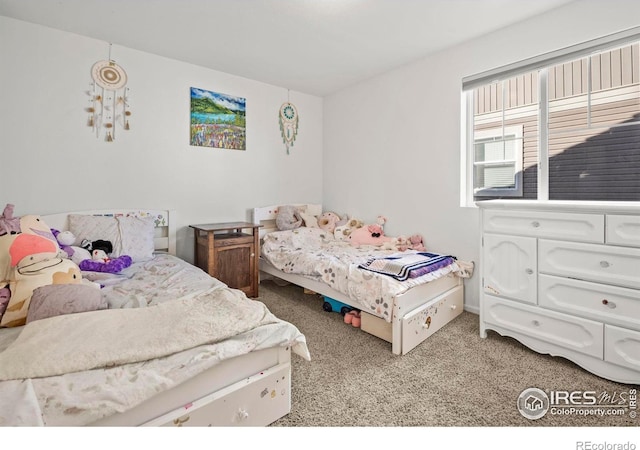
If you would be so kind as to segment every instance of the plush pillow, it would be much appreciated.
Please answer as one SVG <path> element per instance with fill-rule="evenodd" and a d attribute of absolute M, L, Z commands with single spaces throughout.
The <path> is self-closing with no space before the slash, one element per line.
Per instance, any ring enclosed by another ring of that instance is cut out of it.
<path fill-rule="evenodd" d="M 29 255 L 43 252 L 50 253 L 56 253 L 60 251 L 60 248 L 55 237 L 46 223 L 37 215 L 25 215 L 20 218 L 20 233 L 13 234 L 9 233 L 0 236 L 0 283 L 4 282 L 9 280 L 14 268 L 20 260 Z"/>
<path fill-rule="evenodd" d="M 292 205 L 279 206 L 276 218 L 276 225 L 278 229 L 282 231 L 287 230 L 295 229 L 301 227 L 303 223 L 299 211 L 297 207 Z"/>
<path fill-rule="evenodd" d="M 152 259 L 155 247 L 154 243 L 155 231 L 155 221 L 154 217 L 121 216 L 117 218 L 120 232 L 121 246 L 121 251 L 120 255 L 126 255 L 130 256 L 133 262 L 144 262 Z"/>
<path fill-rule="evenodd" d="M 312 228 L 319 228 L 317 216 L 307 212 L 301 210 L 300 215 L 303 219 L 304 225 L 305 227 Z"/>
<path fill-rule="evenodd" d="M 59 315 L 76 313 L 106 309 L 108 305 L 99 288 L 94 287 L 83 284 L 54 284 L 40 287 L 34 290 L 28 311 L 26 323 Z"/>
<path fill-rule="evenodd" d="M 25 257 L 13 270 L 10 283 L 11 296 L 6 310 L 0 322 L 0 326 L 12 327 L 24 325 L 25 323 L 33 291 L 40 287 L 53 284 L 78 284 L 82 283 L 81 271 L 73 261 L 60 257 L 56 254 L 42 253 Z"/>
<path fill-rule="evenodd" d="M 116 257 L 122 254 L 121 236 L 117 218 L 110 216 L 99 216 L 71 214 L 68 216 L 69 224 L 69 231 L 75 235 L 76 239 L 74 246 L 81 246 L 83 240 L 88 240 L 92 242 L 98 240 L 103 240 L 110 241 L 113 247 L 112 255 Z"/>

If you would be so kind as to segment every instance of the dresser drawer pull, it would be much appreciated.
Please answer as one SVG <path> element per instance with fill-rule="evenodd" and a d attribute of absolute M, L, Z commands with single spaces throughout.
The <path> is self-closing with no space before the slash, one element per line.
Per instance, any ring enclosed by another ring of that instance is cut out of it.
<path fill-rule="evenodd" d="M 535 228 L 536 228 L 540 227 L 540 223 L 538 221 L 534 221 L 530 224 Z"/>
<path fill-rule="evenodd" d="M 537 320 L 533 320 L 532 323 L 533 326 L 538 327 L 540 326 L 540 322 Z"/>
<path fill-rule="evenodd" d="M 533 270 L 529 268 L 528 267 L 525 271 L 526 273 L 530 275 L 533 274 Z"/>
<path fill-rule="evenodd" d="M 600 266 L 604 268 L 608 268 L 610 265 L 610 263 L 606 261 L 601 261 L 600 264 Z"/>
<path fill-rule="evenodd" d="M 613 302 L 608 301 L 607 299 L 603 299 L 602 302 L 602 304 L 610 308 L 616 308 L 616 304 Z"/>

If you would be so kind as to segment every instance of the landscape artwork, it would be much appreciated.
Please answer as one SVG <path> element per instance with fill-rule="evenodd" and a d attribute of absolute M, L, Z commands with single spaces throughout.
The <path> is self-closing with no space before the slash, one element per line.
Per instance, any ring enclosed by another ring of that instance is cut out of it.
<path fill-rule="evenodd" d="M 219 93 L 191 87 L 191 98 L 190 117 L 191 121 L 190 140 L 190 145 L 197 146 L 239 150 L 246 150 L 246 122 L 245 117 L 246 99 Z"/>

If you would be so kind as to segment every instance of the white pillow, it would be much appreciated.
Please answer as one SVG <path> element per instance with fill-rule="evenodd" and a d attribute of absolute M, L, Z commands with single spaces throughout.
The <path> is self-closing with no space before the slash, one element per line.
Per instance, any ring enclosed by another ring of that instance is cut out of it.
<path fill-rule="evenodd" d="M 76 236 L 75 246 L 80 246 L 82 241 L 87 238 L 89 241 L 106 240 L 112 243 L 113 248 L 112 257 L 119 257 L 122 253 L 121 233 L 119 229 L 118 222 L 115 217 L 109 216 L 80 215 L 75 214 L 68 215 L 69 225 L 69 230 Z"/>
<path fill-rule="evenodd" d="M 122 247 L 121 254 L 130 256 L 133 262 L 141 262 L 151 260 L 154 255 L 155 217 L 150 217 L 120 216 L 116 218 L 119 226 Z"/>

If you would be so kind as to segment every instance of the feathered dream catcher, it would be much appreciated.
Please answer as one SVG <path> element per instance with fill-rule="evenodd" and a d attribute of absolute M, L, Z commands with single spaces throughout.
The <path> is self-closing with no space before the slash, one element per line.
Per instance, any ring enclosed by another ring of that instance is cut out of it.
<path fill-rule="evenodd" d="M 296 107 L 288 101 L 281 105 L 279 115 L 279 121 L 281 134 L 285 145 L 287 149 L 287 154 L 289 154 L 289 150 L 294 144 L 298 130 L 298 115 Z"/>
<path fill-rule="evenodd" d="M 105 133 L 105 140 L 110 143 L 116 138 L 116 125 L 120 124 L 124 130 L 130 130 L 129 119 L 131 113 L 128 102 L 128 96 L 129 90 L 126 86 L 128 80 L 127 75 L 123 68 L 111 60 L 111 45 L 110 43 L 109 59 L 96 62 L 91 69 L 92 83 L 88 93 L 90 97 L 90 106 L 86 109 L 89 114 L 88 124 L 99 138 L 103 129 Z"/>

